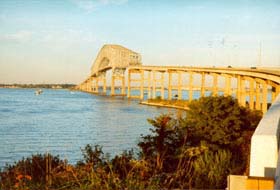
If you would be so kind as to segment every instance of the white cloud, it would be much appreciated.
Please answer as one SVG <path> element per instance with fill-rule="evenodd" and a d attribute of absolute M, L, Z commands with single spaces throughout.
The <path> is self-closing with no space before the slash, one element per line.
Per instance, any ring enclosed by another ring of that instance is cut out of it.
<path fill-rule="evenodd" d="M 53 43 L 60 44 L 58 43 L 67 44 L 73 44 L 88 43 L 92 43 L 96 41 L 96 37 L 94 35 L 91 31 L 82 30 L 66 29 L 67 30 L 57 31 L 56 30 L 50 31 L 44 31 L 40 32 L 41 34 L 41 36 L 40 41 L 44 43 Z"/>
<path fill-rule="evenodd" d="M 100 7 L 112 4 L 119 5 L 126 3 L 129 0 L 71 0 L 71 2 L 72 2 L 81 9 L 82 9 L 89 13 L 95 10 Z"/>
<path fill-rule="evenodd" d="M 17 42 L 22 43 L 30 41 L 32 38 L 33 32 L 25 30 L 22 30 L 18 31 L 14 33 L 2 35 L 0 37 L 1 40 L 9 41 L 13 42 Z"/>

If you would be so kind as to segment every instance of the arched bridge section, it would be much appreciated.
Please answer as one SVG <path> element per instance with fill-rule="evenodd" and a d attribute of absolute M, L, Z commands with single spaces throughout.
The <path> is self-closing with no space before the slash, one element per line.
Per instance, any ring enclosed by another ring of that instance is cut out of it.
<path fill-rule="evenodd" d="M 122 87 L 122 91 L 121 89 L 122 94 L 125 94 L 125 73 L 126 69 L 130 66 L 137 66 L 141 65 L 141 56 L 140 54 L 129 49 L 119 45 L 115 45 L 107 44 L 102 47 L 92 65 L 91 70 L 91 75 L 78 87 L 81 89 L 98 93 L 100 83 L 102 83 L 103 88 L 102 92 L 106 94 L 106 74 L 108 70 L 111 70 L 111 94 L 114 95 L 115 93 L 115 81 L 121 81 Z M 88 85 L 82 85 L 86 83 Z"/>
<path fill-rule="evenodd" d="M 186 99 L 191 100 L 198 96 L 219 95 L 226 95 L 236 97 L 242 106 L 247 106 L 252 109 L 260 110 L 265 113 L 270 105 L 275 99 L 280 92 L 280 69 L 248 68 L 236 68 L 228 67 L 224 68 L 206 67 L 190 67 L 184 66 L 180 67 L 168 66 L 143 66 L 141 62 L 141 55 L 127 48 L 117 45 L 104 45 L 98 54 L 91 68 L 91 75 L 83 82 L 77 86 L 77 89 L 93 93 L 107 93 L 106 72 L 112 70 L 110 86 L 110 95 L 117 95 L 115 89 L 115 81 L 120 79 L 121 83 L 118 87 L 120 90 L 118 95 L 125 95 L 129 98 L 150 99 L 158 98 L 165 99 Z M 99 85 L 101 81 L 104 85 Z"/>
<path fill-rule="evenodd" d="M 110 69 L 114 70 L 112 71 L 118 70 L 125 69 L 130 66 L 137 66 L 141 65 L 141 55 L 131 50 L 119 45 L 104 45 L 99 52 L 91 68 L 91 76 L 97 76 L 101 74 L 99 73 L 105 72 Z"/>

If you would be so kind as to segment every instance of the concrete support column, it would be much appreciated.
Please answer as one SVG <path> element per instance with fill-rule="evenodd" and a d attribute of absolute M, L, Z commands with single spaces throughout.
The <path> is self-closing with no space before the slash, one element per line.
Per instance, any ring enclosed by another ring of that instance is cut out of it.
<path fill-rule="evenodd" d="M 115 95 L 115 77 L 112 72 L 111 85 L 111 96 L 114 95 Z"/>
<path fill-rule="evenodd" d="M 254 97 L 255 92 L 254 94 L 255 90 L 254 86 L 255 88 L 255 83 L 253 79 L 251 79 L 249 85 L 249 90 L 250 88 L 249 95 L 249 108 L 253 110 L 254 109 L 255 95 Z"/>
<path fill-rule="evenodd" d="M 201 97 L 204 97 L 205 95 L 205 72 L 202 72 L 201 75 Z"/>
<path fill-rule="evenodd" d="M 103 93 L 107 94 L 106 93 L 106 76 L 107 75 L 103 76 L 102 81 L 103 79 Z"/>
<path fill-rule="evenodd" d="M 88 91 L 89 88 L 88 85 L 89 87 L 88 82 L 87 80 L 85 84 L 85 88 L 86 90 L 84 91 Z"/>
<path fill-rule="evenodd" d="M 140 89 L 140 99 L 143 100 L 144 98 L 144 70 L 141 70 L 140 74 L 141 74 Z"/>
<path fill-rule="evenodd" d="M 152 91 L 151 93 L 151 85 L 152 87 L 151 80 L 151 71 L 148 71 L 148 99 L 151 99 L 152 96 L 151 95 Z"/>
<path fill-rule="evenodd" d="M 121 93 L 123 95 L 125 95 L 125 76 L 123 76 L 125 75 L 121 76 L 121 80 L 122 84 Z"/>
<path fill-rule="evenodd" d="M 266 113 L 267 109 L 267 93 L 268 95 L 267 91 L 268 91 L 267 87 L 267 83 L 266 82 L 262 84 L 262 112 L 265 113 Z"/>
<path fill-rule="evenodd" d="M 127 93 L 127 97 L 130 98 L 131 96 L 131 72 L 132 72 L 129 68 L 128 73 L 128 80 Z"/>
<path fill-rule="evenodd" d="M 240 105 L 242 106 L 246 106 L 246 92 L 245 85 L 245 81 L 243 77 L 241 77 L 241 85 L 240 83 L 241 87 L 240 85 L 241 90 L 240 95 Z"/>
<path fill-rule="evenodd" d="M 212 74 L 213 78 L 213 93 L 212 91 L 213 95 L 213 96 L 217 96 L 218 94 L 218 75 L 215 73 Z"/>
<path fill-rule="evenodd" d="M 188 101 L 192 101 L 193 97 L 193 72 L 190 71 L 189 74 L 189 97 Z"/>
<path fill-rule="evenodd" d="M 172 73 L 170 70 L 168 73 L 168 100 L 171 100 L 172 98 Z"/>
<path fill-rule="evenodd" d="M 96 80 L 95 86 L 96 84 L 95 88 L 95 92 L 98 93 L 99 91 L 98 92 L 99 88 L 99 84 L 100 78 L 98 77 L 97 76 L 95 80 Z"/>
<path fill-rule="evenodd" d="M 161 85 L 161 99 L 164 99 L 164 72 L 161 72 L 161 81 L 160 79 Z"/>
<path fill-rule="evenodd" d="M 91 84 L 91 86 L 93 90 L 90 90 L 95 93 L 98 92 L 98 88 L 97 90 L 98 86 L 98 79 L 96 78 L 92 78 L 92 82 L 90 82 Z"/>
<path fill-rule="evenodd" d="M 96 82 L 96 78 L 92 78 L 91 83 L 90 81 L 91 86 L 90 84 L 92 90 L 91 91 L 95 93 L 96 91 L 96 85 L 97 87 Z"/>
<path fill-rule="evenodd" d="M 180 70 L 178 73 L 178 99 L 181 100 L 182 98 L 182 73 Z"/>
<path fill-rule="evenodd" d="M 232 92 L 231 91 L 231 76 L 229 75 L 225 75 L 225 84 L 224 95 L 227 96 L 231 96 Z"/>
<path fill-rule="evenodd" d="M 239 103 L 240 105 L 241 103 L 241 77 L 239 74 L 237 77 L 237 91 L 236 96 Z"/>
<path fill-rule="evenodd" d="M 156 97 L 156 74 L 154 70 L 152 71 L 153 73 L 153 99 L 157 98 Z"/>
<path fill-rule="evenodd" d="M 260 96 L 260 83 L 258 82 L 256 82 L 256 99 L 255 108 L 256 110 L 260 110 L 261 109 Z"/>
<path fill-rule="evenodd" d="M 89 81 L 86 83 L 88 84 L 87 89 L 88 87 L 87 91 L 90 92 L 92 91 L 92 80 L 90 78 Z"/>

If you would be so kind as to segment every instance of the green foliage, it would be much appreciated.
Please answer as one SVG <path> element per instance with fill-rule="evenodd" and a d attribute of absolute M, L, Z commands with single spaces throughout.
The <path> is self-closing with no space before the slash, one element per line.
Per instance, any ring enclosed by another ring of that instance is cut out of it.
<path fill-rule="evenodd" d="M 228 146 L 232 147 L 239 146 L 243 141 L 243 135 L 249 131 L 253 131 L 261 117 L 261 114 L 255 112 L 253 114 L 246 108 L 240 107 L 237 101 L 231 97 L 224 97 L 220 96 L 218 97 L 204 97 L 194 101 L 189 104 L 189 108 L 190 108 L 187 112 L 186 123 L 185 125 L 188 129 L 189 135 L 198 139 L 193 143 L 200 143 L 200 141 L 205 141 L 205 142 L 215 146 Z"/>
<path fill-rule="evenodd" d="M 122 180 L 126 179 L 128 176 L 130 171 L 132 170 L 133 166 L 131 163 L 131 162 L 133 159 L 133 150 L 129 151 L 124 151 L 119 157 L 118 155 L 113 158 L 111 162 L 112 164 L 112 170 L 119 175 L 117 176 Z"/>
<path fill-rule="evenodd" d="M 220 97 L 206 97 L 195 100 L 190 103 L 186 118 L 184 120 L 184 127 L 188 133 L 189 141 L 193 146 L 197 146 L 201 144 L 208 146 L 211 150 L 216 151 L 221 149 L 225 149 L 231 151 L 233 155 L 232 161 L 239 163 L 235 170 L 231 170 L 233 174 L 240 174 L 245 173 L 249 165 L 249 161 L 250 139 L 262 115 L 260 111 L 252 111 L 247 108 L 239 106 L 237 100 L 230 97 L 218 96 Z"/>
<path fill-rule="evenodd" d="M 193 166 L 194 172 L 193 170 L 194 180 L 194 186 L 197 188 L 205 188 L 210 189 L 208 188 L 226 187 L 226 181 L 227 175 L 231 172 L 231 168 L 235 166 L 232 160 L 232 154 L 230 151 L 226 150 L 218 150 L 217 152 L 209 151 L 207 151 L 199 157 L 194 161 Z"/>
<path fill-rule="evenodd" d="M 94 168 L 96 168 L 101 165 L 104 165 L 104 154 L 102 150 L 102 147 L 98 145 L 95 145 L 94 148 L 94 150 L 91 145 L 87 144 L 83 150 L 82 148 L 82 152 L 84 159 L 84 160 L 78 162 L 78 165 L 87 164 L 93 165 L 91 166 Z"/>
<path fill-rule="evenodd" d="M 176 155 L 178 151 L 178 147 L 182 146 L 184 142 L 184 138 L 180 132 L 177 120 L 167 115 L 161 115 L 153 120 L 149 119 L 148 121 L 153 127 L 151 135 L 147 135 L 142 138 L 138 145 L 141 149 L 140 154 L 141 158 L 146 160 L 152 168 L 151 174 L 156 174 L 162 172 L 169 172 L 173 171 L 174 167 L 176 167 L 178 160 L 174 155 Z"/>

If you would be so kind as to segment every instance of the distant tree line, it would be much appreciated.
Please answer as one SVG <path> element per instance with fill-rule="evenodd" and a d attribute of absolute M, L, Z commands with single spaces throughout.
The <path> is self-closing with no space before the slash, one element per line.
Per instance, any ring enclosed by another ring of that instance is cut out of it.
<path fill-rule="evenodd" d="M 67 89 L 72 88 L 76 86 L 75 84 L 18 84 L 14 83 L 16 84 L 0 84 L 0 88 L 62 88 Z"/>

